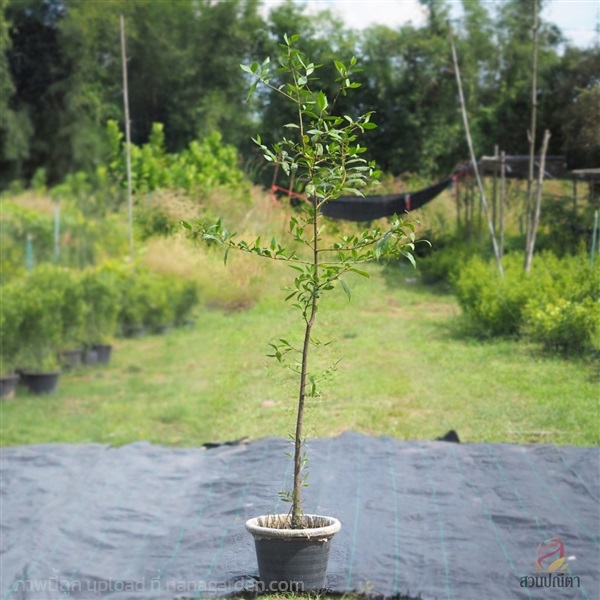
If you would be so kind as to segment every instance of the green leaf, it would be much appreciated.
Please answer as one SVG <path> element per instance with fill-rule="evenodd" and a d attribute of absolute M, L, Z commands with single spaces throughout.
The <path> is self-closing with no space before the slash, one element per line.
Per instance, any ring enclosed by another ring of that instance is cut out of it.
<path fill-rule="evenodd" d="M 328 105 L 327 97 L 326 96 L 322 90 L 318 92 L 317 99 L 317 105 L 319 109 L 320 112 L 324 112 Z"/>
<path fill-rule="evenodd" d="M 251 67 L 250 67 L 246 65 L 240 64 L 240 68 L 244 71 L 248 73 L 253 74 L 254 72 Z M 254 63 L 255 65 L 257 64 L 255 63 Z"/>
<path fill-rule="evenodd" d="M 414 268 L 415 267 L 416 269 L 416 263 L 413 255 L 409 252 L 402 252 L 403 255 L 410 261 Z"/>
<path fill-rule="evenodd" d="M 259 83 L 257 79 L 251 86 L 247 95 L 246 100 L 247 101 L 249 101 L 253 95 L 256 90 L 258 83 Z"/>
<path fill-rule="evenodd" d="M 344 291 L 348 297 L 349 300 L 351 300 L 351 292 L 348 286 L 344 280 L 340 279 L 340 282 L 344 290 Z"/>
<path fill-rule="evenodd" d="M 356 273 L 366 278 L 370 278 L 370 274 L 368 272 L 360 270 L 356 268 L 350 268 L 349 271 L 352 272 Z"/>

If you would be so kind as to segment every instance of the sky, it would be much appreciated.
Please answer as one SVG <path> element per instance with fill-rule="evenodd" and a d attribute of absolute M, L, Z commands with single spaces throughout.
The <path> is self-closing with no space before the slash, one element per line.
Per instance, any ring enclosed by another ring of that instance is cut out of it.
<path fill-rule="evenodd" d="M 396 27 L 404 23 L 411 22 L 417 26 L 424 23 L 424 10 L 417 0 L 305 0 L 308 11 L 316 11 L 328 8 L 340 15 L 349 27 L 360 29 L 375 23 Z M 542 18 L 557 25 L 571 44 L 584 48 L 600 41 L 598 30 L 600 26 L 600 0 L 549 0 L 542 12 Z M 453 18 L 460 18 L 462 0 L 449 0 Z M 266 9 L 277 4 L 282 0 L 265 0 Z M 500 0 L 487 0 L 494 5 Z"/>

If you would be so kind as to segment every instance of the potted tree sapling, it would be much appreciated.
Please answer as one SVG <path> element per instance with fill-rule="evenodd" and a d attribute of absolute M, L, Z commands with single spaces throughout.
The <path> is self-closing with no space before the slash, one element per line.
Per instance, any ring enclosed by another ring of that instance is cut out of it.
<path fill-rule="evenodd" d="M 81 277 L 81 285 L 83 297 L 88 309 L 85 316 L 84 331 L 85 358 L 88 364 L 108 364 L 111 358 L 113 339 L 116 333 L 118 320 L 120 296 L 117 285 L 117 273 L 108 264 L 100 267 L 89 268 L 84 271 Z"/>
<path fill-rule="evenodd" d="M 318 67 L 297 47 L 299 36 L 286 36 L 280 47 L 279 67 L 273 72 L 269 59 L 241 68 L 253 78 L 249 98 L 260 85 L 284 97 L 295 109 L 295 121 L 286 125 L 291 134 L 269 148 L 258 136 L 255 140 L 267 160 L 277 164 L 288 174 L 294 174 L 305 182 L 304 192 L 309 199 L 289 219 L 289 236 L 300 250 L 290 249 L 273 238 L 268 245 L 262 244 L 260 237 L 251 242 L 240 240 L 220 222 L 183 223 L 197 238 L 225 245 L 225 261 L 231 249 L 285 263 L 294 270 L 294 280 L 287 290 L 287 301 L 296 309 L 303 326 L 302 340 L 296 345 L 283 338 L 271 344 L 273 357 L 297 374 L 298 388 L 295 430 L 293 437 L 293 488 L 280 494 L 291 505 L 289 513 L 261 516 L 249 520 L 245 526 L 254 537 L 260 578 L 265 585 L 295 582 L 298 590 L 318 590 L 324 587 L 331 538 L 342 527 L 335 517 L 304 514 L 302 492 L 306 479 L 305 435 L 303 431 L 305 399 L 318 394 L 317 384 L 333 367 L 320 374 L 309 370 L 310 349 L 322 345 L 313 334 L 320 303 L 324 295 L 339 286 L 350 297 L 346 276 L 353 273 L 368 278 L 368 273 L 361 269 L 362 264 L 383 258 L 403 255 L 413 262 L 414 226 L 409 222 L 395 216 L 383 227 L 376 227 L 356 234 L 333 237 L 327 232 L 327 222 L 321 213 L 325 203 L 342 195 L 360 195 L 376 175 L 373 164 L 366 161 L 362 155 L 366 149 L 359 143 L 359 136 L 375 126 L 369 112 L 357 118 L 336 113 L 336 99 L 359 85 L 353 76 L 359 70 L 353 57 L 348 66 L 335 60 L 337 96 L 332 100 L 319 88 Z"/>
<path fill-rule="evenodd" d="M 19 330 L 22 318 L 21 304 L 15 292 L 15 284 L 5 284 L 2 290 L 2 300 L 0 304 L 0 399 L 13 397 L 19 377 L 15 370 L 15 362 L 19 347 Z"/>
<path fill-rule="evenodd" d="M 19 337 L 19 349 L 16 359 L 20 372 L 21 381 L 32 394 L 50 393 L 56 390 L 60 373 L 58 353 L 63 341 L 63 332 L 62 311 L 64 303 L 63 285 L 57 283 L 57 279 L 63 275 L 60 269 L 45 264 L 37 266 L 24 280 L 15 283 L 13 290 L 21 303 L 22 317 L 18 333 Z"/>

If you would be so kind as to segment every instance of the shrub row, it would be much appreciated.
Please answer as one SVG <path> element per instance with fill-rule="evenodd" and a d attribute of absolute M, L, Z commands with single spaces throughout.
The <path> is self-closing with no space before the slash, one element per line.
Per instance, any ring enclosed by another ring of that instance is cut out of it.
<path fill-rule="evenodd" d="M 160 276 L 138 267 L 127 267 L 111 264 L 79 271 L 75 271 L 43 263 L 24 277 L 1 287 L 2 301 L 0 305 L 0 372 L 6 374 L 17 368 L 32 371 L 45 371 L 57 368 L 59 351 L 82 347 L 89 347 L 108 342 L 116 335 L 127 335 L 135 327 L 146 328 L 155 331 L 162 327 L 184 324 L 198 300 L 196 283 L 183 281 L 170 276 Z"/>
<path fill-rule="evenodd" d="M 473 257 L 458 268 L 452 282 L 460 304 L 465 314 L 470 331 L 481 336 L 504 336 L 517 335 L 541 343 L 548 349 L 555 349 L 566 352 L 580 352 L 593 346 L 600 329 L 600 265 L 592 267 L 584 255 L 559 258 L 549 252 L 536 255 L 531 272 L 525 275 L 523 268 L 523 255 L 514 253 L 505 257 L 503 261 L 505 276 L 500 278 L 495 261 L 485 261 L 478 257 Z"/>

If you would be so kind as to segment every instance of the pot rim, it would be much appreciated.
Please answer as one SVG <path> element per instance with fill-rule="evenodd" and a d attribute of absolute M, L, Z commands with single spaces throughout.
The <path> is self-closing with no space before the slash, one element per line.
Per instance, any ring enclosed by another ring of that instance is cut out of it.
<path fill-rule="evenodd" d="M 290 540 L 294 539 L 311 540 L 327 540 L 333 537 L 341 529 L 341 525 L 340 521 L 333 517 L 310 514 L 304 516 L 324 520 L 327 524 L 320 527 L 300 529 L 285 529 L 273 528 L 259 525 L 260 520 L 270 518 L 277 517 L 286 518 L 289 514 L 279 514 L 277 515 L 264 515 L 247 520 L 245 525 L 248 532 L 252 534 L 255 539 L 273 539 Z"/>
<path fill-rule="evenodd" d="M 11 381 L 20 378 L 20 374 L 15 372 L 10 372 L 12 373 L 3 373 L 5 374 L 0 373 L 0 379 L 6 381 Z"/>
<path fill-rule="evenodd" d="M 62 370 L 44 371 L 36 371 L 20 370 L 20 376 L 22 377 L 35 376 L 33 377 L 40 376 L 48 376 L 48 377 L 62 374 Z"/>

